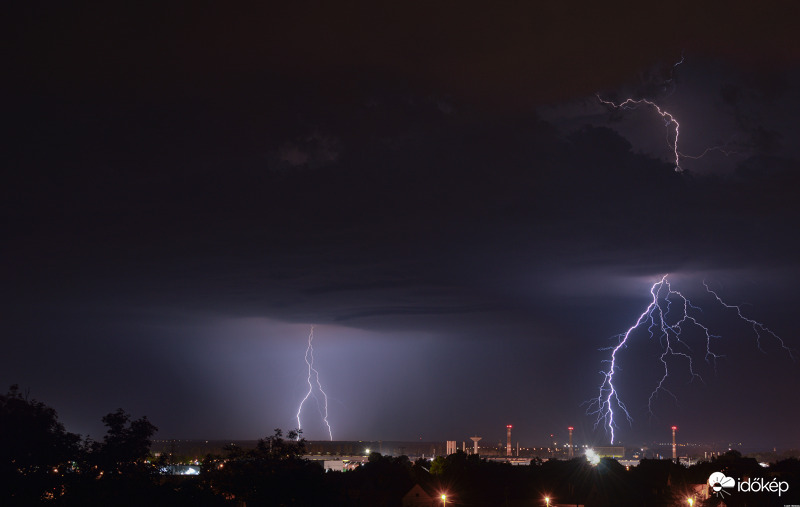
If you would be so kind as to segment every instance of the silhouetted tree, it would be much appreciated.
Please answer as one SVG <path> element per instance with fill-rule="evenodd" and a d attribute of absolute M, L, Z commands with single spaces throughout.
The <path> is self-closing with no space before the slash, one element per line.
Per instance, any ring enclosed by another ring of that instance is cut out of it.
<path fill-rule="evenodd" d="M 374 452 L 368 457 L 368 462 L 354 471 L 345 474 L 347 480 L 348 488 L 355 493 L 352 504 L 375 506 L 400 505 L 402 497 L 413 485 L 415 481 L 412 465 L 406 456 L 393 457 Z"/>
<path fill-rule="evenodd" d="M 430 465 L 430 474 L 438 476 L 443 475 L 446 470 L 447 465 L 447 461 L 445 457 L 441 456 L 437 456 L 437 457 L 433 459 Z"/>
<path fill-rule="evenodd" d="M 301 438 L 302 430 L 290 430 L 285 440 L 283 437 L 283 432 L 280 428 L 276 428 L 273 435 L 259 440 L 252 454 L 253 458 L 260 459 L 283 460 L 296 459 L 303 455 L 306 449 L 306 440 Z"/>
<path fill-rule="evenodd" d="M 207 456 L 203 468 L 209 472 L 203 476 L 203 484 L 207 491 L 212 491 L 225 498 L 257 505 L 316 505 L 329 504 L 326 500 L 328 493 L 323 480 L 324 470 L 318 463 L 312 463 L 302 458 L 306 443 L 299 431 L 290 431 L 284 440 L 282 429 L 275 429 L 273 435 L 259 440 L 255 448 L 249 450 L 233 445 L 225 447 L 225 456 L 217 458 Z"/>
<path fill-rule="evenodd" d="M 107 432 L 102 443 L 94 442 L 91 447 L 92 461 L 103 473 L 127 473 L 147 471 L 152 467 L 145 466 L 144 462 L 150 455 L 151 438 L 158 429 L 145 416 L 139 419 L 131 420 L 131 416 L 121 408 L 104 416 L 102 420 L 107 428 Z"/>
<path fill-rule="evenodd" d="M 0 395 L 0 487 L 9 504 L 30 504 L 44 498 L 53 498 L 61 495 L 59 486 L 62 475 L 72 468 L 72 462 L 78 458 L 80 436 L 67 432 L 59 421 L 55 410 L 41 402 L 31 399 L 21 393 L 17 385 L 12 385 L 6 395 Z"/>

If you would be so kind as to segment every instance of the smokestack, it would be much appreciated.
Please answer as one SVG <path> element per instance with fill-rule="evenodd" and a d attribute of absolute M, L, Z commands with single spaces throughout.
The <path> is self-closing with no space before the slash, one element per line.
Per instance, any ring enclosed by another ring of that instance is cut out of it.
<path fill-rule="evenodd" d="M 569 435 L 569 445 L 568 456 L 571 460 L 574 456 L 573 445 L 573 427 L 568 427 Z"/>
<path fill-rule="evenodd" d="M 507 445 L 506 449 L 507 453 L 507 457 L 511 457 L 511 433 L 512 425 L 507 425 Z"/>
<path fill-rule="evenodd" d="M 477 455 L 478 453 L 478 443 L 482 438 L 483 437 L 474 436 L 469 438 L 474 442 L 474 447 L 473 454 Z"/>
<path fill-rule="evenodd" d="M 677 463 L 676 438 L 676 432 L 677 428 L 676 426 L 672 426 L 672 460 Z"/>

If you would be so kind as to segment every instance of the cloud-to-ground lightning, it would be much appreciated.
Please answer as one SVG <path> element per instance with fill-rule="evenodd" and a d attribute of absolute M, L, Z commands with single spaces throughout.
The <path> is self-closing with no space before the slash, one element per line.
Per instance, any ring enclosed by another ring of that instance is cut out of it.
<path fill-rule="evenodd" d="M 685 326 L 693 326 L 700 330 L 705 337 L 705 361 L 716 364 L 716 360 L 721 356 L 712 351 L 712 341 L 721 337 L 713 334 L 696 316 L 702 311 L 679 291 L 672 288 L 666 274 L 661 279 L 653 284 L 650 289 L 651 301 L 632 326 L 616 337 L 618 341 L 616 345 L 607 349 L 611 351 L 610 358 L 604 362 L 608 363 L 608 369 L 601 372 L 603 379 L 599 389 L 599 395 L 590 402 L 589 413 L 597 417 L 595 427 L 603 423 L 610 435 L 610 442 L 614 444 L 617 411 L 631 423 L 632 418 L 620 396 L 614 377 L 619 368 L 618 352 L 626 347 L 634 332 L 646 327 L 651 339 L 657 337 L 662 348 L 659 360 L 663 368 L 663 374 L 648 399 L 648 407 L 652 414 L 652 403 L 661 391 L 675 397 L 664 385 L 670 373 L 667 359 L 678 359 L 686 362 L 691 379 L 703 380 L 695 370 L 690 347 L 682 340 L 681 335 Z M 740 306 L 728 304 L 704 282 L 705 289 L 724 307 L 736 311 L 737 317 L 751 326 L 755 332 L 759 349 L 761 349 L 761 335 L 770 335 L 794 359 L 792 351 L 779 336 L 763 324 L 744 315 Z M 673 309 L 674 303 L 678 310 Z"/>
<path fill-rule="evenodd" d="M 321 415 L 323 422 L 327 428 L 331 442 L 332 440 L 332 430 L 328 418 L 328 397 L 322 386 L 319 376 L 319 372 L 314 367 L 314 352 L 313 348 L 314 328 L 312 325 L 308 339 L 308 343 L 305 354 L 305 360 L 308 372 L 307 376 L 308 390 L 299 405 L 296 417 L 297 419 L 298 430 L 302 430 L 301 417 L 301 412 L 304 404 L 310 397 L 314 397 Z M 317 388 L 323 397 L 323 406 L 320 408 L 319 399 L 314 392 L 314 385 L 312 382 L 312 376 Z"/>

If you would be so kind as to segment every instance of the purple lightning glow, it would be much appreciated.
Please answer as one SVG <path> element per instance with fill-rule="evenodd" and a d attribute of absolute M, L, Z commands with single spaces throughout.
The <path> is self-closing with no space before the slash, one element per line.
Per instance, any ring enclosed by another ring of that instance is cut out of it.
<path fill-rule="evenodd" d="M 604 99 L 598 94 L 595 95 L 602 104 L 618 109 L 634 109 L 641 105 L 647 105 L 654 109 L 663 120 L 667 129 L 667 145 L 672 149 L 676 172 L 683 172 L 681 165 L 681 158 L 699 159 L 711 152 L 717 151 L 727 156 L 738 153 L 721 146 L 715 146 L 707 148 L 698 155 L 688 155 L 681 152 L 678 147 L 680 132 L 680 125 L 677 119 L 673 115 L 651 100 L 629 98 L 619 103 Z M 674 78 L 675 69 L 684 62 L 684 57 L 682 53 L 680 60 L 673 65 L 669 79 L 664 82 L 665 90 L 667 85 L 671 84 Z M 674 128 L 674 139 L 671 139 L 671 132 L 673 126 Z"/>
<path fill-rule="evenodd" d="M 757 344 L 760 351 L 764 352 L 761 346 L 761 341 L 762 333 L 768 334 L 777 340 L 782 348 L 788 353 L 793 360 L 795 359 L 792 349 L 786 346 L 783 340 L 771 330 L 763 324 L 759 322 L 744 316 L 742 313 L 741 306 L 728 304 L 721 299 L 716 292 L 709 288 L 707 284 L 703 282 L 706 289 L 723 307 L 730 309 L 735 309 L 739 318 L 751 325 L 757 338 Z"/>
<path fill-rule="evenodd" d="M 694 317 L 702 310 L 680 292 L 672 288 L 665 274 L 660 280 L 652 285 L 650 291 L 652 300 L 635 322 L 627 331 L 616 336 L 618 340 L 617 345 L 608 349 L 612 351 L 609 359 L 605 361 L 610 365 L 607 371 L 601 371 L 603 378 L 597 398 L 591 400 L 588 413 L 597 417 L 595 428 L 602 423 L 610 433 L 610 440 L 613 445 L 615 437 L 614 430 L 616 426 L 614 409 L 619 408 L 631 424 L 632 418 L 625 405 L 620 398 L 618 390 L 614 383 L 615 372 L 619 369 L 617 352 L 628 345 L 628 341 L 634 331 L 646 325 L 651 339 L 657 336 L 662 349 L 659 359 L 663 367 L 663 375 L 652 392 L 648 400 L 648 407 L 652 414 L 652 404 L 660 392 L 676 396 L 664 386 L 669 374 L 667 358 L 671 358 L 685 361 L 692 379 L 703 380 L 695 370 L 690 347 L 680 338 L 685 324 L 699 328 L 705 336 L 705 361 L 716 365 L 716 360 L 722 356 L 712 352 L 712 340 L 720 337 L 712 334 L 708 328 Z M 725 303 L 704 281 L 705 289 L 725 308 L 735 310 L 739 318 L 751 325 L 756 335 L 760 351 L 762 334 L 767 334 L 773 337 L 779 344 L 794 360 L 794 355 L 781 338 L 763 324 L 743 315 L 740 306 Z M 682 309 L 673 313 L 676 317 L 670 318 L 673 302 Z"/>
<path fill-rule="evenodd" d="M 308 337 L 308 344 L 305 355 L 305 360 L 308 369 L 307 382 L 309 387 L 308 391 L 300 403 L 296 416 L 297 420 L 298 430 L 302 430 L 302 427 L 300 415 L 304 404 L 311 395 L 317 403 L 317 406 L 323 421 L 328 430 L 330 440 L 332 441 L 332 430 L 328 420 L 328 399 L 327 395 L 323 389 L 319 377 L 319 372 L 313 366 L 314 361 L 313 352 L 313 348 L 314 328 L 312 324 L 310 333 Z M 312 383 L 312 374 L 316 383 L 317 389 L 322 393 L 324 402 L 323 407 L 319 407 L 319 400 L 314 392 L 314 387 Z"/>
<path fill-rule="evenodd" d="M 680 159 L 682 155 L 678 149 L 678 143 L 680 131 L 680 125 L 673 115 L 659 106 L 655 103 L 646 99 L 639 99 L 637 100 L 630 98 L 618 104 L 604 99 L 598 93 L 596 96 L 601 103 L 614 107 L 616 109 L 632 109 L 641 104 L 645 104 L 655 109 L 665 122 L 665 126 L 674 125 L 674 142 L 670 142 L 668 133 L 667 144 L 673 149 L 675 164 L 675 172 L 682 172 L 683 170 L 680 165 Z"/>

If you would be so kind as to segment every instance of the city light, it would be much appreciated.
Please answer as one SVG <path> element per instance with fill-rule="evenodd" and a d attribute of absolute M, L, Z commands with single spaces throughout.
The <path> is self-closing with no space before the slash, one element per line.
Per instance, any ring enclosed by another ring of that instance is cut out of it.
<path fill-rule="evenodd" d="M 593 466 L 597 466 L 600 462 L 600 456 L 591 448 L 587 448 L 585 452 L 585 455 L 588 462 Z"/>

